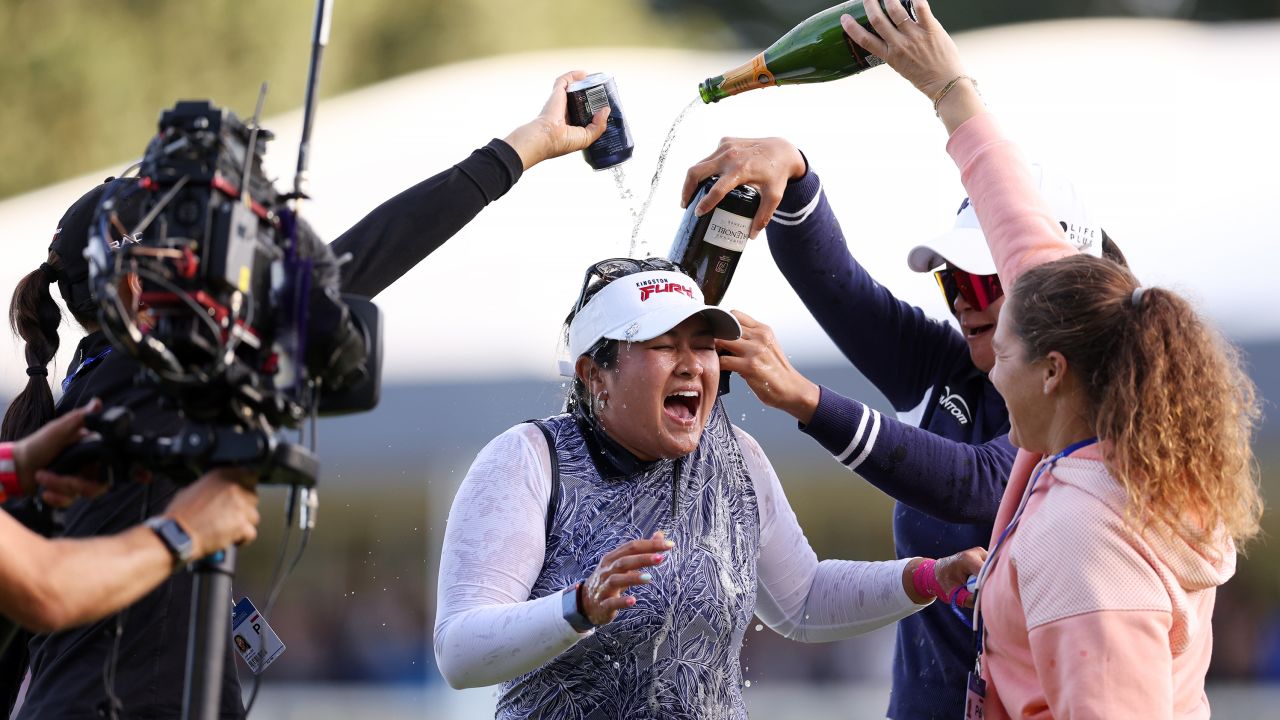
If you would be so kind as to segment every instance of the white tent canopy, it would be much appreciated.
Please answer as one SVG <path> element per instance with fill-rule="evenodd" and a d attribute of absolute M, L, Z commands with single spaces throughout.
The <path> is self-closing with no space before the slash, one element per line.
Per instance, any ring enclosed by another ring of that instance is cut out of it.
<path fill-rule="evenodd" d="M 506 56 L 423 71 L 326 101 L 319 106 L 312 161 L 314 201 L 303 209 L 324 236 L 333 238 L 383 199 L 465 157 L 470 150 L 537 114 L 555 76 L 573 67 L 614 74 L 636 143 L 636 156 L 623 167 L 635 200 L 622 200 L 609 173 L 593 173 L 578 156 L 560 159 L 532 169 L 513 190 L 377 300 L 387 318 L 386 374 L 396 380 L 555 375 L 556 334 L 589 262 L 628 253 L 632 205 L 639 207 L 671 121 L 695 96 L 696 83 L 742 61 L 749 54 L 610 48 Z M 1280 67 L 1280 23 L 1211 26 L 1159 21 L 1092 20 L 1013 26 L 962 35 L 957 39 L 988 103 L 1030 157 L 1068 172 L 1146 284 L 1169 284 L 1189 292 L 1229 335 L 1238 339 L 1280 338 L 1280 313 L 1274 312 L 1280 239 L 1271 204 L 1278 195 L 1277 101 L 1260 69 Z M 922 96 L 886 67 L 839 83 L 765 90 L 693 109 L 680 128 L 642 233 L 640 253 L 665 254 L 680 217 L 677 195 L 687 167 L 713 150 L 720 136 L 784 136 L 799 145 L 819 173 L 856 256 L 889 288 L 940 317 L 947 312 L 931 279 L 909 272 L 904 262 L 907 248 L 948 228 L 963 191 L 945 150 L 945 133 Z M 775 269 L 763 238 L 750 244 L 725 303 L 772 324 L 800 367 L 839 356 Z M 110 171 L 104 171 L 0 203 L 0 285 L 8 289 L 43 260 L 46 239 L 67 205 Z M 269 161 L 282 179 L 291 179 L 300 113 L 291 113 L 263 123 L 278 133 Z M 9 395 L 25 380 L 21 341 L 0 352 L 0 384 Z M 56 372 L 60 375 L 80 334 L 67 326 Z"/>

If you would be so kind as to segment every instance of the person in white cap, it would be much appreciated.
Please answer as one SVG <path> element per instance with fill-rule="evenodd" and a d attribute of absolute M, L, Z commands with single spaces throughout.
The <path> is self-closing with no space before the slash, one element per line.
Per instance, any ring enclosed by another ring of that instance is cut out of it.
<path fill-rule="evenodd" d="M 764 198 L 753 228 L 768 227 L 768 243 L 779 269 L 831 339 L 902 415 L 897 419 L 807 379 L 791 365 L 768 326 L 740 312 L 743 338 L 718 343 L 727 352 L 720 366 L 739 373 L 763 402 L 794 415 L 803 431 L 823 445 L 840 463 L 895 499 L 894 532 L 897 556 L 942 555 L 987 543 L 1015 452 L 1008 440 L 1009 421 L 1004 402 L 987 376 L 994 362 L 990 343 L 1004 295 L 971 204 L 965 198 L 951 231 L 910 251 L 907 264 L 917 272 L 934 272 L 956 324 L 930 319 L 923 310 L 898 299 L 855 259 L 816 175 L 803 154 L 785 139 L 725 139 L 711 155 L 688 169 L 683 198 L 704 178 L 719 174 L 723 180 L 700 202 L 699 212 L 711 209 L 726 188 L 745 183 L 759 187 Z M 964 676 L 976 657 L 966 616 L 940 603 L 898 623 L 889 718 L 953 717 L 965 694 Z M 1123 257 L 1089 215 L 1071 183 L 1036 166 L 1034 173 L 1063 227 L 1083 251 L 1098 255 L 1106 245 L 1111 258 L 1123 263 Z"/>
<path fill-rule="evenodd" d="M 771 466 L 755 439 L 730 423 L 718 398 L 719 368 L 715 342 L 739 337 L 739 324 L 730 313 L 705 304 L 696 282 L 665 260 L 612 259 L 591 265 L 564 332 L 569 354 L 561 369 L 574 380 L 566 412 L 506 430 L 480 452 L 454 498 L 442 551 L 434 651 L 442 674 L 454 688 L 500 684 L 497 718 L 623 717 L 744 718 L 740 646 L 754 614 L 785 637 L 808 642 L 835 640 L 871 630 L 916 612 L 933 598 L 958 596 L 985 552 L 974 548 L 937 561 L 914 557 L 890 562 L 819 561 L 804 536 Z"/>

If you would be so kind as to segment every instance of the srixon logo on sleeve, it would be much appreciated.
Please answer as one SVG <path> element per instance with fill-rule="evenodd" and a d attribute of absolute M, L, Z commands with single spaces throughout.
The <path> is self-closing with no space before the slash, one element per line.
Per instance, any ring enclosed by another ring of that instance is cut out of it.
<path fill-rule="evenodd" d="M 675 292 L 683 294 L 693 299 L 694 295 L 691 287 L 685 284 L 661 279 L 652 279 L 643 281 L 636 284 L 640 291 L 640 298 L 642 302 L 651 298 L 652 296 L 664 293 Z"/>
<path fill-rule="evenodd" d="M 944 386 L 944 390 L 939 400 L 939 405 L 950 414 L 962 425 L 967 426 L 971 418 L 971 413 L 964 398 L 959 395 L 951 392 L 949 386 Z"/>

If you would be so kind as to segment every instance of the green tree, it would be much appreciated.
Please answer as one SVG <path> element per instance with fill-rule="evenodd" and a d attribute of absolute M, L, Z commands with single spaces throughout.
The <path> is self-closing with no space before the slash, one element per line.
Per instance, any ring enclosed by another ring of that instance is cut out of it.
<path fill-rule="evenodd" d="M 167 2 L 163 0 L 56 0 L 0 0 L 0 36 L 7 40 L 6 52 L 0 55 L 0 198 L 113 163 L 124 165 L 143 151 L 161 110 L 178 99 L 207 98 L 244 116 L 251 114 L 261 81 L 271 82 L 266 112 L 275 114 L 301 105 L 314 11 L 313 0 Z M 601 3 L 590 0 L 529 0 L 522 2 L 360 0 L 335 3 L 331 43 L 325 55 L 321 92 L 323 97 L 422 68 L 476 57 L 548 48 L 611 45 L 692 45 L 709 24 L 659 19 L 642 0 Z"/>

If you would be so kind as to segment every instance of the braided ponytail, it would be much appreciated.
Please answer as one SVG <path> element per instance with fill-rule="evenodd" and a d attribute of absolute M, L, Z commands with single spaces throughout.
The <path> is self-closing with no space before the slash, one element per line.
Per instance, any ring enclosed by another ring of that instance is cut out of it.
<path fill-rule="evenodd" d="M 58 254 L 50 252 L 48 261 L 22 279 L 14 289 L 9 314 L 11 329 L 24 340 L 28 380 L 27 385 L 10 403 L 0 426 L 0 441 L 12 441 L 26 436 L 54 417 L 55 409 L 52 391 L 48 382 L 48 365 L 54 357 L 60 344 L 58 329 L 63 314 L 50 293 L 50 284 L 57 280 L 61 268 Z"/>

